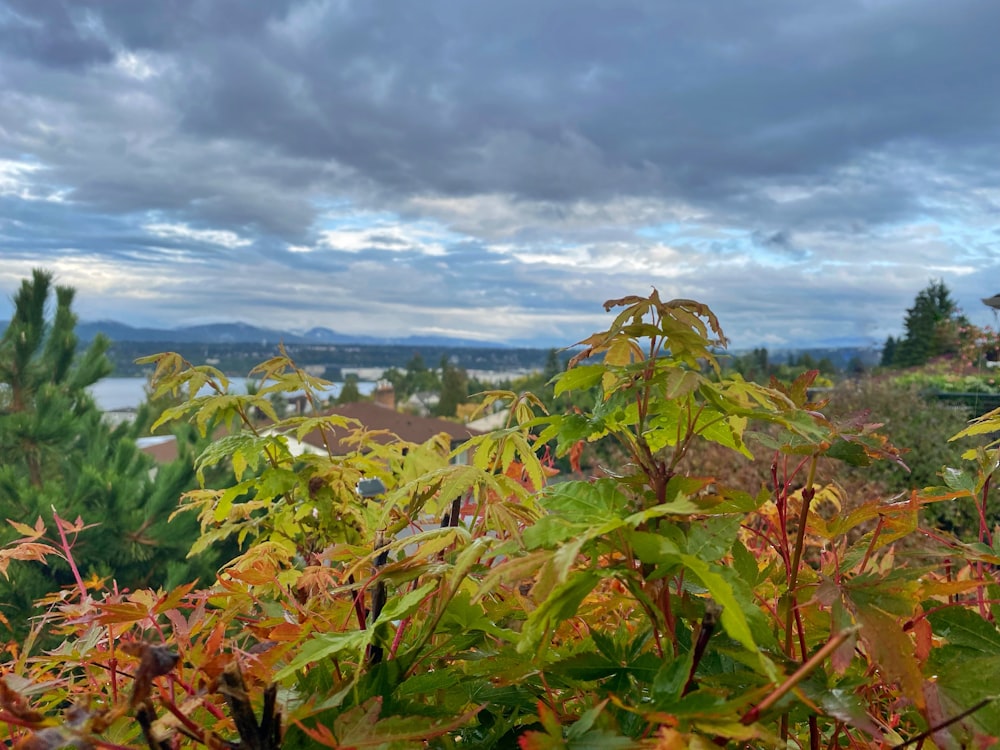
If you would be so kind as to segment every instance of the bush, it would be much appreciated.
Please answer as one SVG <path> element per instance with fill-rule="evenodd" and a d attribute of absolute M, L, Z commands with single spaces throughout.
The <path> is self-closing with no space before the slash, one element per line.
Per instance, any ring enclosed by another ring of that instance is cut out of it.
<path fill-rule="evenodd" d="M 899 378 L 872 377 L 841 383 L 831 395 L 828 412 L 835 419 L 868 421 L 880 424 L 880 430 L 900 449 L 901 457 L 909 470 L 895 463 L 879 462 L 862 470 L 855 468 L 844 471 L 845 477 L 855 481 L 864 478 L 877 482 L 886 498 L 906 496 L 913 490 L 944 485 L 943 473 L 947 467 L 959 467 L 963 464 L 962 453 L 970 447 L 967 442 L 952 442 L 951 437 L 966 427 L 971 414 L 966 408 L 937 400 L 926 395 L 919 387 Z M 924 508 L 924 517 L 930 524 L 964 539 L 975 539 L 979 526 L 979 515 L 973 502 L 935 503 Z M 990 526 L 1000 522 L 1000 507 L 989 512 Z"/>
<path fill-rule="evenodd" d="M 720 375 L 715 352 L 726 341 L 711 309 L 688 300 L 662 301 L 656 293 L 606 303 L 618 313 L 606 331 L 594 333 L 555 384 L 556 395 L 583 390 L 594 397 L 594 409 L 545 415 L 533 396 L 496 392 L 486 398 L 510 402 L 512 425 L 451 451 L 442 440 L 416 446 L 368 433 L 340 417 L 289 417 L 262 433 L 247 416 L 274 390 L 311 390 L 318 383 L 281 356 L 258 368 L 265 384 L 258 395 L 225 395 L 222 374 L 166 354 L 157 359 L 161 389 L 186 388 L 190 399 L 167 417 L 189 416 L 206 431 L 217 419 L 243 425 L 203 453 L 199 466 L 230 465 L 235 473 L 229 488 L 191 492 L 186 503 L 203 521 L 202 547 L 235 535 L 248 546 L 207 590 L 92 592 L 82 580 L 47 619 L 66 639 L 59 651 L 26 656 L 20 650 L 0 693 L 0 723 L 21 747 L 166 747 L 185 742 L 213 747 L 548 748 L 877 748 L 934 742 L 937 747 L 995 747 L 1000 728 L 995 684 L 982 677 L 1000 670 L 999 590 L 991 566 L 1000 562 L 987 528 L 973 546 L 918 526 L 921 506 L 980 497 L 996 465 L 997 445 L 985 446 L 972 470 L 948 474 L 948 490 L 920 492 L 896 503 L 867 502 L 847 509 L 840 488 L 819 481 L 825 464 L 858 466 L 897 458 L 895 448 L 865 421 L 829 419 L 808 403 L 809 374 L 786 387 L 767 387 Z M 745 457 L 753 426 L 758 446 L 772 454 L 771 487 L 737 486 L 726 476 L 696 476 L 685 468 L 696 446 L 707 443 Z M 551 441 L 563 455 L 583 441 L 613 441 L 624 460 L 613 475 L 549 485 L 537 452 Z M 348 436 L 348 449 L 296 458 L 287 437 L 317 431 Z M 913 537 L 926 539 L 945 566 L 932 568 L 893 542 Z M 1 555 L 73 556 L 68 543 L 45 551 L 28 538 Z M 970 436 L 996 429 L 996 415 L 967 431 Z M 204 383 L 216 384 L 218 396 L 195 396 Z"/>

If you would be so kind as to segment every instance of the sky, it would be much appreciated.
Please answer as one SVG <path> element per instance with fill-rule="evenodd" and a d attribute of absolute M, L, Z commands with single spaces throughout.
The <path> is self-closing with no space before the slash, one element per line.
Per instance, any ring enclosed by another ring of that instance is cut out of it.
<path fill-rule="evenodd" d="M 11 295 L 36 266 L 75 288 L 79 318 L 161 327 L 237 321 L 298 332 L 318 325 L 346 333 L 383 336 L 440 335 L 542 346 L 567 346 L 611 323 L 602 302 L 632 294 L 696 299 L 713 307 L 734 348 L 879 344 L 901 331 L 906 308 L 931 280 L 942 279 L 973 323 L 992 324 L 994 316 L 980 301 L 1000 291 L 1000 3 L 977 0 L 503 0 L 168 0 L 0 0 L 0 319 L 9 316 Z"/>

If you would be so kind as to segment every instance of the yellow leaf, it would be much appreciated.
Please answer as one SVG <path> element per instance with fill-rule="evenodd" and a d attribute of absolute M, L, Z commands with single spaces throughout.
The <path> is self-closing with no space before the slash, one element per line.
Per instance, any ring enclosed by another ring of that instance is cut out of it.
<path fill-rule="evenodd" d="M 25 541 L 30 541 L 41 537 L 45 532 L 45 527 L 41 517 L 39 517 L 34 528 L 25 524 L 9 519 L 6 520 L 14 529 L 24 535 Z"/>

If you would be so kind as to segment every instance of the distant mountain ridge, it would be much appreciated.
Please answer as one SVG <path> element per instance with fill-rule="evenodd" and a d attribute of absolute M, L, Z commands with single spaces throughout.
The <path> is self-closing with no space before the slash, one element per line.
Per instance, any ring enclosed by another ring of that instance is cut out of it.
<path fill-rule="evenodd" d="M 404 337 L 382 337 L 346 334 L 324 327 L 315 327 L 303 333 L 298 333 L 265 328 L 243 323 L 217 323 L 166 329 L 132 326 L 116 321 L 103 320 L 77 323 L 76 331 L 82 343 L 89 343 L 100 332 L 113 341 L 163 344 L 172 343 L 195 344 L 245 344 L 276 345 L 280 343 L 297 344 L 382 346 L 430 346 L 460 348 L 491 348 L 496 349 L 529 348 L 547 349 L 551 346 L 529 341 L 505 342 L 423 335 L 412 335 Z M 769 348 L 769 356 L 776 361 L 807 352 L 815 358 L 829 357 L 839 368 L 845 366 L 850 359 L 856 356 L 867 366 L 877 365 L 880 357 L 880 347 L 870 343 L 860 345 L 854 338 L 834 339 L 821 340 L 810 346 Z M 729 350 L 728 355 L 735 356 L 748 352 L 748 348 L 740 347 Z M 9 321 L 0 321 L 0 334 L 7 328 Z"/>
<path fill-rule="evenodd" d="M 303 334 L 259 327 L 244 323 L 230 323 L 208 324 L 167 329 L 135 327 L 115 321 L 78 322 L 76 329 L 77 333 L 82 342 L 90 342 L 98 333 L 102 333 L 113 341 L 123 341 L 149 343 L 183 343 L 228 344 L 245 343 L 271 345 L 282 343 L 332 345 L 347 345 L 352 344 L 367 345 L 408 346 L 412 345 L 431 346 L 507 348 L 508 343 L 438 336 L 418 335 L 388 338 L 347 334 L 316 326 Z M 7 322 L 0 322 L 0 331 L 6 328 Z"/>

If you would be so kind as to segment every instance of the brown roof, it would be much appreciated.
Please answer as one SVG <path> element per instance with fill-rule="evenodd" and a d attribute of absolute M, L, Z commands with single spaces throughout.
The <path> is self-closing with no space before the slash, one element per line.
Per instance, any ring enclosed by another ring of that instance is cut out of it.
<path fill-rule="evenodd" d="M 164 464 L 177 460 L 179 453 L 176 437 L 172 435 L 163 436 L 141 437 L 136 440 L 137 445 L 141 451 L 153 457 L 158 464 Z"/>
<path fill-rule="evenodd" d="M 421 444 L 441 433 L 449 435 L 453 443 L 461 443 L 482 432 L 452 421 L 400 412 L 371 402 L 357 402 L 341 405 L 325 411 L 323 415 L 337 415 L 356 420 L 369 431 L 386 430 L 406 442 Z M 323 448 L 324 443 L 318 430 L 304 436 L 303 441 L 316 447 Z M 332 445 L 347 435 L 347 431 L 334 427 Z M 377 442 L 385 444 L 393 441 L 390 435 L 373 436 Z"/>

